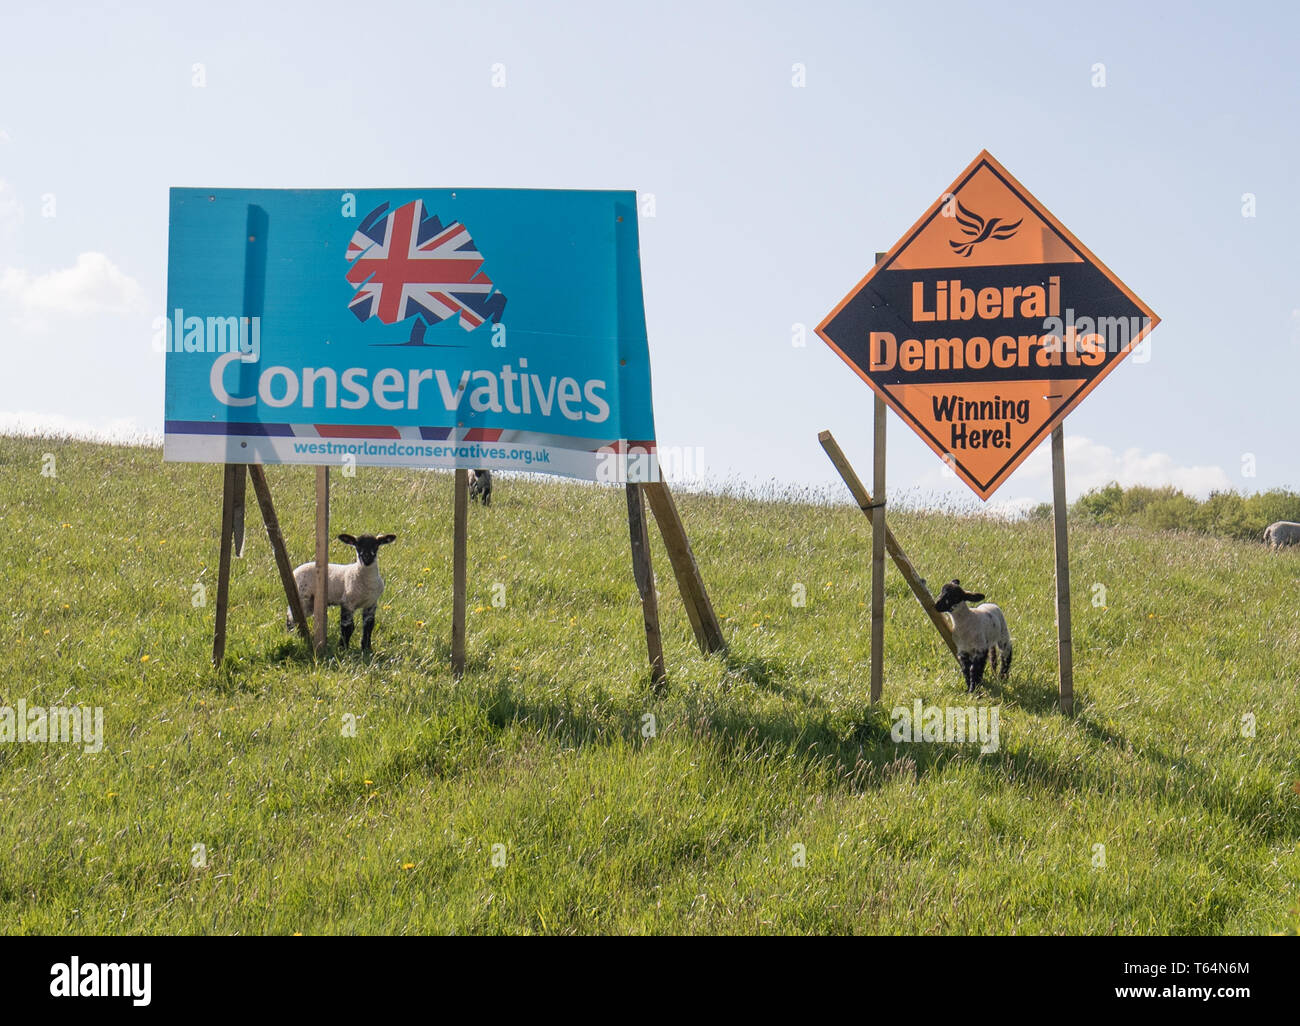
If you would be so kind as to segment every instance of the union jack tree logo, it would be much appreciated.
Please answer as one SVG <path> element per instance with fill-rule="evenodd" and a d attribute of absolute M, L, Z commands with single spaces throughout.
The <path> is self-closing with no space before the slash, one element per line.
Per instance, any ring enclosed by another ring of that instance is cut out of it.
<path fill-rule="evenodd" d="M 427 326 L 458 315 L 461 328 L 471 332 L 486 321 L 499 322 L 507 301 L 482 268 L 483 258 L 464 224 L 454 221 L 444 226 L 436 215 L 429 214 L 420 199 L 391 210 L 386 202 L 367 215 L 352 237 L 345 254 L 351 265 L 345 277 L 357 288 L 348 306 L 361 322 L 375 316 L 382 324 L 394 324 L 414 317 L 408 345 L 422 345 Z"/>

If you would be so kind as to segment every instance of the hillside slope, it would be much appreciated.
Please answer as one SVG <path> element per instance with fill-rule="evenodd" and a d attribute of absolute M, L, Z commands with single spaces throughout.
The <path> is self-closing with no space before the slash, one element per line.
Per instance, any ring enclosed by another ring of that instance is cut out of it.
<path fill-rule="evenodd" d="M 697 652 L 661 546 L 655 538 L 670 688 L 656 697 L 649 684 L 621 490 L 521 479 L 499 479 L 491 509 L 470 509 L 469 673 L 457 683 L 448 672 L 452 498 L 450 475 L 367 469 L 334 478 L 333 531 L 397 533 L 379 561 L 387 583 L 371 657 L 332 653 L 318 665 L 283 626 L 284 600 L 255 504 L 249 508 L 247 558 L 235 560 L 227 666 L 209 668 L 221 478 L 217 467 L 163 465 L 160 452 L 55 440 L 0 438 L 0 608 L 9 638 L 0 653 L 0 707 L 82 704 L 104 708 L 103 752 L 68 744 L 0 743 L 0 921 L 7 932 L 821 932 L 1230 933 L 1286 930 L 1300 895 L 1300 750 L 1300 628 L 1293 603 L 1300 551 L 1268 555 L 1260 545 L 1123 528 L 1071 530 L 1077 717 L 1056 714 L 1051 525 L 895 513 L 891 528 L 931 583 L 957 576 L 1006 610 L 1017 647 L 1010 681 L 989 683 L 979 704 L 1000 707 L 1000 749 L 983 756 L 973 744 L 896 744 L 889 736 L 893 705 L 968 705 L 955 665 L 893 567 L 889 570 L 884 704 L 868 704 L 869 524 L 857 509 L 679 494 L 678 502 L 732 649 L 725 659 Z M 311 470 L 273 467 L 267 472 L 295 563 L 311 558 Z"/>

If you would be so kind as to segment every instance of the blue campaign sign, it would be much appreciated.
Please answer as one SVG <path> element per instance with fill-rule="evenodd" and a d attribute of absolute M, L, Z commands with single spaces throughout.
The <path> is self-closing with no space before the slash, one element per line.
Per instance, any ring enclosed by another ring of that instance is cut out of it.
<path fill-rule="evenodd" d="M 171 189 L 166 332 L 165 459 L 196 462 L 337 464 L 349 457 L 364 465 L 528 470 L 596 480 L 658 480 L 649 361 L 640 273 L 635 192 L 547 190 L 263 190 Z"/>

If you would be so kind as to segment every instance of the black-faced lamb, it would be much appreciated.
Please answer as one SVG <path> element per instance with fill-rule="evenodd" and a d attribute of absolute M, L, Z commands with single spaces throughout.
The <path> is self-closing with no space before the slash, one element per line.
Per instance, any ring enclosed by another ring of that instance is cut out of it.
<path fill-rule="evenodd" d="M 490 506 L 493 486 L 491 471 L 486 469 L 470 470 L 469 477 L 469 496 L 471 500 L 480 500 L 483 506 Z"/>
<path fill-rule="evenodd" d="M 1264 542 L 1271 548 L 1276 549 L 1300 543 L 1300 523 L 1283 521 L 1279 521 L 1268 526 L 1264 533 Z"/>
<path fill-rule="evenodd" d="M 362 651 L 370 651 L 376 608 L 385 587 L 377 566 L 378 548 L 396 540 L 395 534 L 354 536 L 340 533 L 338 540 L 356 549 L 357 559 L 353 564 L 327 564 L 327 606 L 340 606 L 340 646 L 346 649 L 354 630 L 354 615 L 359 609 L 363 616 Z M 294 571 L 295 581 L 305 614 L 311 616 L 315 596 L 316 564 L 310 561 L 299 566 Z M 293 616 L 291 608 L 286 614 L 286 628 L 293 630 Z"/>
<path fill-rule="evenodd" d="M 984 603 L 972 609 L 967 606 L 967 602 L 983 602 L 984 594 L 965 592 L 958 579 L 954 579 L 943 587 L 935 603 L 937 609 L 950 615 L 960 663 L 968 692 L 974 692 L 982 683 L 986 663 L 991 655 L 994 668 L 1004 680 L 1009 672 L 1013 654 L 1012 643 L 1005 617 L 997 604 Z"/>

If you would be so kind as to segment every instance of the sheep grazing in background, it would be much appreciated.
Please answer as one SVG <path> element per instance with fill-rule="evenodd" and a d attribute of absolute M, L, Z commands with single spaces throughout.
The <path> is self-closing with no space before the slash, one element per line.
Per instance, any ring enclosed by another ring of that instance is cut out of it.
<path fill-rule="evenodd" d="M 384 582 L 378 571 L 377 558 L 379 547 L 397 540 L 395 534 L 354 536 L 340 533 L 338 540 L 356 549 L 357 559 L 353 564 L 327 564 L 327 606 L 340 606 L 340 647 L 347 648 L 354 629 L 354 613 L 360 609 L 363 616 L 362 652 L 370 651 L 376 608 L 384 589 Z M 315 596 L 316 564 L 311 562 L 298 566 L 293 572 L 305 614 L 311 615 Z M 286 629 L 293 630 L 293 616 L 291 608 L 286 615 Z"/>
<path fill-rule="evenodd" d="M 958 579 L 954 579 L 943 587 L 935 604 L 938 611 L 950 614 L 954 639 L 968 692 L 974 692 L 982 683 L 986 663 L 991 655 L 994 668 L 1004 680 L 1009 672 L 1013 654 L 1012 643 L 1005 617 L 997 604 L 985 603 L 969 609 L 967 602 L 983 602 L 984 594 L 965 592 Z"/>
<path fill-rule="evenodd" d="M 1280 548 L 1295 544 L 1300 543 L 1300 523 L 1280 521 L 1272 524 L 1265 530 L 1263 539 L 1266 545 L 1274 549 Z"/>
<path fill-rule="evenodd" d="M 486 469 L 469 471 L 469 496 L 471 500 L 479 500 L 485 506 L 490 506 L 493 486 L 491 471 Z"/>

